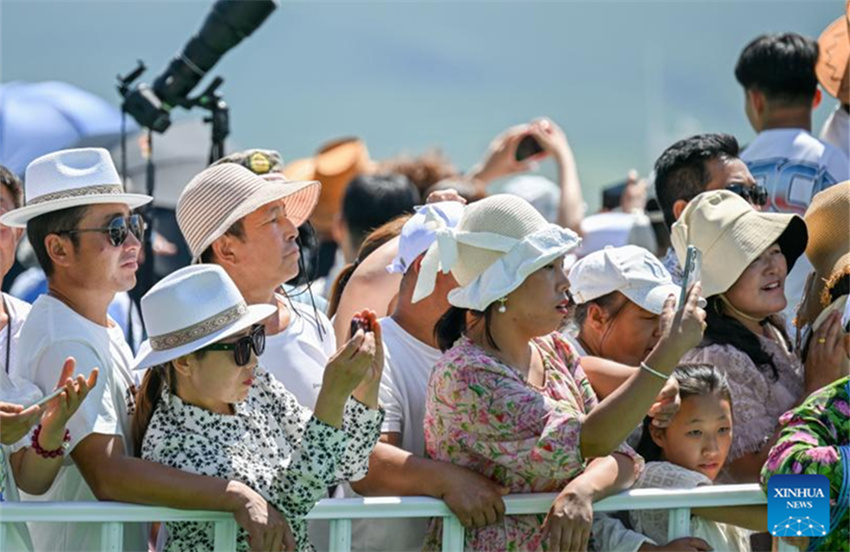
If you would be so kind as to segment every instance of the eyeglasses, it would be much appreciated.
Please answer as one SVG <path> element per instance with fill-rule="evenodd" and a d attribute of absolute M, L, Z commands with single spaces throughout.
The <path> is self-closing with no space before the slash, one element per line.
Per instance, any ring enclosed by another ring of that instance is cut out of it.
<path fill-rule="evenodd" d="M 251 359 L 251 349 L 253 349 L 255 355 L 259 356 L 264 352 L 265 344 L 265 329 L 263 325 L 255 325 L 252 329 L 249 335 L 242 337 L 236 341 L 231 343 L 214 343 L 203 348 L 203 350 L 220 351 L 234 351 L 234 356 L 236 364 L 241 367 L 247 365 Z"/>
<path fill-rule="evenodd" d="M 118 216 L 111 220 L 106 227 L 98 228 L 86 228 L 60 231 L 56 234 L 74 234 L 88 232 L 102 232 L 107 234 L 112 245 L 116 247 L 121 246 L 126 240 L 130 232 L 137 240 L 142 241 L 146 227 L 146 223 L 140 214 L 134 214 L 129 216 Z"/>
<path fill-rule="evenodd" d="M 749 202 L 754 205 L 763 206 L 767 203 L 768 196 L 768 192 L 766 188 L 759 185 L 751 186 L 747 186 L 740 184 L 734 184 L 726 187 L 726 189 L 740 196 Z"/>

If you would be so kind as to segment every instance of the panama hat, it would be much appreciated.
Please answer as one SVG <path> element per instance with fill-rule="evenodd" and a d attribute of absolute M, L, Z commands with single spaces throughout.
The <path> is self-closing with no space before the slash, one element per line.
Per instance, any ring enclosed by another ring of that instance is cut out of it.
<path fill-rule="evenodd" d="M 260 322 L 275 312 L 275 307 L 267 304 L 248 306 L 234 283 L 221 266 L 210 264 L 200 264 L 186 267 L 172 273 L 152 287 L 141 299 L 141 310 L 149 338 L 143 342 L 134 361 L 134 369 L 142 369 L 165 363 L 198 350 L 237 333 Z"/>
<path fill-rule="evenodd" d="M 799 328 L 817 318 L 823 309 L 831 303 L 830 293 L 833 287 L 846 275 L 850 275 L 850 181 L 846 181 L 829 188 L 815 195 L 804 217 L 809 235 L 808 245 L 805 252 L 814 269 L 796 321 Z"/>
<path fill-rule="evenodd" d="M 818 39 L 819 53 L 816 69 L 817 78 L 823 88 L 831 95 L 837 98 L 843 103 L 850 103 L 850 51 L 850 0 L 848 0 L 845 7 L 845 14 L 832 22 L 823 32 Z"/>
<path fill-rule="evenodd" d="M 509 194 L 498 194 L 468 205 L 456 228 L 442 228 L 436 231 L 437 239 L 429 248 L 423 260 L 413 297 L 413 303 L 433 293 L 437 271 L 451 272 L 460 286 L 449 293 L 448 300 L 455 307 L 484 311 L 489 305 L 518 288 L 529 275 L 578 246 L 581 240 L 573 231 L 548 222 L 533 206 L 523 199 Z"/>
<path fill-rule="evenodd" d="M 607 247 L 602 250 L 594 252 L 581 259 L 571 267 L 569 275 L 570 291 L 577 304 L 585 303 L 613 292 L 620 292 L 631 301 L 647 311 L 660 315 L 667 297 L 672 294 L 678 298 L 682 289 L 673 283 L 671 275 L 659 260 L 644 248 L 632 245 L 620 247 Z"/>
<path fill-rule="evenodd" d="M 261 177 L 237 163 L 225 163 L 209 167 L 194 177 L 182 192 L 177 204 L 176 216 L 181 232 L 189 247 L 194 262 L 198 261 L 202 253 L 235 223 L 257 209 L 269 203 L 286 198 L 286 215 L 297 228 L 310 216 L 317 203 L 321 188 L 319 181 L 291 181 L 281 173 L 270 173 Z"/>
<path fill-rule="evenodd" d="M 688 246 L 693 245 L 702 251 L 702 295 L 707 298 L 727 291 L 738 279 L 748 266 L 774 243 L 778 242 L 786 259 L 788 272 L 806 248 L 807 238 L 806 224 L 799 215 L 756 212 L 746 200 L 728 190 L 715 190 L 700 194 L 690 201 L 672 228 L 671 238 L 680 266 L 684 266 Z"/>
<path fill-rule="evenodd" d="M 301 180 L 319 180 L 322 184 L 322 192 L 317 206 L 310 220 L 321 237 L 329 238 L 334 218 L 340 211 L 345 190 L 349 182 L 356 176 L 373 173 L 376 168 L 363 141 L 355 137 L 347 137 L 334 140 L 323 145 L 314 157 L 299 159 L 285 166 L 284 171 L 290 178 Z"/>
<path fill-rule="evenodd" d="M 74 207 L 97 204 L 125 204 L 134 209 L 152 201 L 152 197 L 139 194 L 125 193 L 121 180 L 108 151 L 102 148 L 82 148 L 57 151 L 40 157 L 31 162 L 26 169 L 24 192 L 25 199 L 22 207 L 12 210 L 0 217 L 0 225 L 24 228 L 29 220 L 44 214 Z"/>

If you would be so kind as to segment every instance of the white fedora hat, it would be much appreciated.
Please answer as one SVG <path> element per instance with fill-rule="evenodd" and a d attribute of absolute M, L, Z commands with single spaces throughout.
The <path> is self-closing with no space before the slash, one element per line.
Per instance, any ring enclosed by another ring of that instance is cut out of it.
<path fill-rule="evenodd" d="M 275 307 L 267 304 L 248 306 L 236 286 L 224 270 L 218 265 L 200 264 L 183 268 L 170 274 L 151 288 L 141 301 L 141 308 L 149 339 L 143 342 L 134 361 L 134 369 L 142 369 L 174 360 L 230 336 L 263 320 L 275 312 Z"/>
<path fill-rule="evenodd" d="M 81 148 L 57 151 L 40 157 L 31 162 L 26 169 L 24 192 L 25 197 L 24 206 L 13 210 L 0 217 L 0 224 L 10 227 L 25 227 L 28 221 L 43 214 L 85 205 L 118 203 L 125 204 L 134 209 L 152 201 L 152 197 L 140 194 L 125 193 L 121 180 L 108 151 L 102 148 Z"/>
<path fill-rule="evenodd" d="M 317 181 L 290 181 L 282 173 L 270 173 L 260 176 L 238 164 L 229 162 L 211 166 L 194 177 L 183 190 L 177 204 L 176 216 L 179 227 L 190 249 L 194 262 L 198 261 L 204 251 L 236 222 L 266 204 L 286 197 L 286 215 L 297 228 L 310 216 L 318 201 L 322 185 Z"/>

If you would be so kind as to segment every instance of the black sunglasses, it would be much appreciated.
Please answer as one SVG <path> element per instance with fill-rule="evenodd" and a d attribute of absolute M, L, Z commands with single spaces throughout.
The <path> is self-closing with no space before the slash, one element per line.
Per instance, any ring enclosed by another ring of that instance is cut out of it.
<path fill-rule="evenodd" d="M 767 202 L 768 196 L 768 192 L 766 188 L 760 185 L 750 186 L 745 186 L 741 184 L 734 184 L 726 187 L 726 189 L 740 196 L 752 204 L 760 206 L 764 206 Z"/>
<path fill-rule="evenodd" d="M 112 245 L 116 247 L 121 246 L 126 240 L 131 232 L 135 238 L 141 242 L 143 238 L 146 227 L 146 223 L 140 214 L 134 214 L 129 216 L 118 216 L 112 219 L 106 227 L 98 228 L 90 228 L 67 230 L 57 232 L 57 234 L 74 234 L 88 232 L 102 232 L 107 234 Z"/>
<path fill-rule="evenodd" d="M 245 366 L 251 361 L 251 349 L 253 349 L 255 355 L 259 356 L 264 352 L 265 344 L 265 329 L 263 325 L 255 325 L 252 329 L 249 335 L 240 338 L 236 341 L 231 343 L 214 343 L 203 348 L 203 350 L 220 351 L 234 351 L 234 355 L 235 361 L 238 366 Z"/>

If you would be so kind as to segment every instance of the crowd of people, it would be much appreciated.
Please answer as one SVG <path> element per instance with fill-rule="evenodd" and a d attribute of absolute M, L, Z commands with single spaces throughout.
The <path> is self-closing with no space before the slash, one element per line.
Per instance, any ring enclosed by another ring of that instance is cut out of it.
<path fill-rule="evenodd" d="M 197 174 L 183 189 L 174 213 L 192 262 L 160 279 L 140 299 L 144 341 L 128 344 L 126 322 L 110 316 L 117 297 L 135 288 L 144 240 L 151 237 L 143 214 L 151 196 L 127 193 L 109 152 L 95 147 L 61 150 L 31 161 L 23 180 L 0 166 L 0 279 L 10 271 L 18 242 L 26 235 L 47 286 L 31 305 L 5 292 L 0 306 L 0 464 L 0 500 L 112 501 L 234 513 L 239 550 L 313 550 L 327 547 L 327 524 L 304 519 L 322 497 L 429 496 L 443 500 L 464 526 L 467 551 L 771 550 L 765 506 L 695 508 L 688 537 L 667 542 L 667 510 L 594 514 L 593 502 L 629 488 L 686 489 L 721 483 L 766 483 L 775 474 L 824 474 L 830 479 L 831 521 L 828 535 L 793 540 L 801 550 L 850 550 L 850 420 L 850 87 L 818 71 L 826 56 L 813 39 L 788 33 L 758 37 L 744 48 L 734 70 L 756 138 L 744 148 L 729 134 L 700 134 L 673 143 L 658 157 L 649 183 L 632 174 L 599 214 L 586 216 L 577 163 L 562 128 L 547 118 L 518 125 L 497 136 L 479 164 L 462 174 L 438 154 L 375 163 L 359 139 L 335 140 L 312 158 L 285 165 L 279 152 L 257 149 L 230 154 Z M 352 550 L 440 550 L 440 519 L 365 520 L 352 523 Z M 6 526 L 7 550 L 100 550 L 102 533 L 89 523 L 19 523 Z M 212 550 L 214 526 L 204 521 L 126 525 L 123 550 Z M 548 514 L 505 516 L 506 494 L 557 492 Z M 812 112 L 822 100 L 819 84 L 839 101 L 819 139 L 812 134 Z M 701 271 L 692 286 L 682 279 L 688 247 L 702 251 Z M 558 182 L 525 175 L 543 158 L 555 160 Z M 539 150 L 528 158 L 516 153 L 531 139 Z"/>

